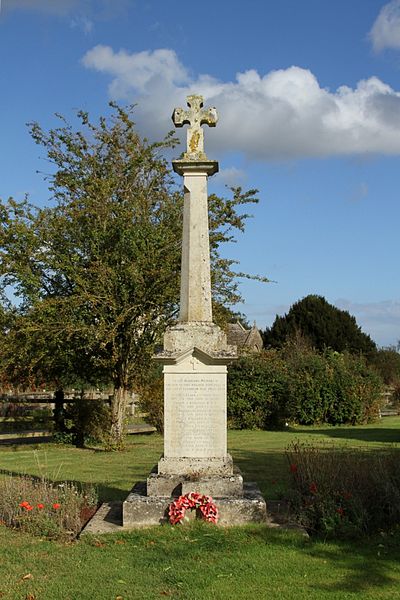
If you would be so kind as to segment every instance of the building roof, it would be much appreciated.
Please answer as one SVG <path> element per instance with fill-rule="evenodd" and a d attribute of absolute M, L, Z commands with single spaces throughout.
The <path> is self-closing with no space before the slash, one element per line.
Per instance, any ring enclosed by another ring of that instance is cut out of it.
<path fill-rule="evenodd" d="M 239 353 L 244 351 L 257 352 L 261 352 L 263 345 L 263 341 L 260 333 L 255 323 L 253 325 L 250 329 L 247 329 L 239 322 L 228 324 L 226 329 L 227 337 L 227 341 L 229 345 L 236 345 Z"/>

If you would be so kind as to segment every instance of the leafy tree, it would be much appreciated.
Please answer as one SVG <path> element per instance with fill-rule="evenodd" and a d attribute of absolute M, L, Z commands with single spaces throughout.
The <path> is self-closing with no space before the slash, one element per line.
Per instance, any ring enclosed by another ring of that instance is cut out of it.
<path fill-rule="evenodd" d="M 400 355 L 394 347 L 387 348 L 380 348 L 372 359 L 372 363 L 375 367 L 387 385 L 394 385 L 400 383 Z"/>
<path fill-rule="evenodd" d="M 338 352 L 348 351 L 352 353 L 362 353 L 369 355 L 376 352 L 376 346 L 370 336 L 362 332 L 361 328 L 356 324 L 356 319 L 346 311 L 337 308 L 327 302 L 322 296 L 310 295 L 292 305 L 288 313 L 281 317 L 277 316 L 271 328 L 267 328 L 264 334 L 264 347 L 282 347 L 290 339 L 298 335 L 307 339 L 315 349 L 322 351 L 327 347 Z"/>
<path fill-rule="evenodd" d="M 93 124 L 85 112 L 77 113 L 84 131 L 77 131 L 60 116 L 61 126 L 46 132 L 36 123 L 30 125 L 35 142 L 45 149 L 53 170 L 47 177 L 53 202 L 45 208 L 34 207 L 25 199 L 19 202 L 12 199 L 0 204 L 0 240 L 1 274 L 3 285 L 11 285 L 20 301 L 15 326 L 2 342 L 10 371 L 17 363 L 36 376 L 53 378 L 61 373 L 91 381 L 109 381 L 114 385 L 111 434 L 116 443 L 121 443 L 128 391 L 143 378 L 156 343 L 160 341 L 165 327 L 176 319 L 178 305 L 182 211 L 182 194 L 178 191 L 163 152 L 176 143 L 170 134 L 161 142 L 151 143 L 138 137 L 132 119 L 132 108 L 124 109 L 113 104 L 114 111 L 110 119 L 100 118 L 99 124 Z M 235 230 L 243 230 L 248 214 L 238 214 L 237 208 L 256 201 L 254 189 L 244 193 L 237 187 L 231 199 L 210 196 L 210 235 L 214 300 L 218 304 L 235 302 L 240 298 L 232 269 L 234 261 L 223 259 L 219 251 L 221 244 L 231 240 Z"/>

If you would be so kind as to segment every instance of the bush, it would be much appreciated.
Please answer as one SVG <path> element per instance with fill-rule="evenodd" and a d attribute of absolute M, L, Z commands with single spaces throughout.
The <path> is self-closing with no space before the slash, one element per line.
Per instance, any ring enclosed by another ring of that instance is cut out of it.
<path fill-rule="evenodd" d="M 269 427 L 278 427 L 282 425 L 286 417 L 285 405 L 286 401 L 288 376 L 286 363 L 277 351 L 271 351 L 248 357 L 241 357 L 228 368 L 228 422 L 230 427 L 238 429 L 265 429 Z"/>
<path fill-rule="evenodd" d="M 394 386 L 394 387 L 391 398 L 391 404 L 395 410 L 396 409 L 399 413 L 400 409 L 400 382 Z"/>
<path fill-rule="evenodd" d="M 59 439 L 64 441 L 72 439 L 74 444 L 82 448 L 88 441 L 108 443 L 111 421 L 110 407 L 102 400 L 96 400 L 81 398 L 73 403 L 67 404 L 64 413 L 65 424 L 67 429 L 58 436 Z"/>
<path fill-rule="evenodd" d="M 372 533 L 381 530 L 388 530 L 400 525 L 400 472 L 398 468 L 400 454 L 398 449 L 377 451 L 372 454 L 368 451 L 325 448 L 319 448 L 295 443 L 286 451 L 292 476 L 290 493 L 291 507 L 297 521 L 311 533 L 323 535 L 327 537 L 340 536 L 349 537 Z"/>
<path fill-rule="evenodd" d="M 377 371 L 383 379 L 386 385 L 395 385 L 400 384 L 400 353 L 394 348 L 382 348 L 377 351 L 371 359 L 371 363 L 373 364 Z"/>
<path fill-rule="evenodd" d="M 328 423 L 334 425 L 346 423 L 358 423 L 371 421 L 378 416 L 381 404 L 382 382 L 379 376 L 366 362 L 362 356 L 355 356 L 345 353 L 341 354 L 333 351 L 326 351 L 321 354 L 303 344 L 290 343 L 280 350 L 271 350 L 252 357 L 243 357 L 230 366 L 228 374 L 228 417 L 230 426 L 234 428 L 259 428 L 263 429 L 280 426 L 286 421 L 290 421 L 302 424 Z"/>
<path fill-rule="evenodd" d="M 146 420 L 149 424 L 154 426 L 161 433 L 163 433 L 164 425 L 164 406 L 163 377 L 161 365 L 153 365 L 147 374 L 147 376 L 136 386 L 135 391 L 138 395 L 139 399 L 138 404 L 139 410 L 146 414 Z"/>
<path fill-rule="evenodd" d="M 290 378 L 288 384 L 287 410 L 292 420 L 301 424 L 328 423 L 334 425 L 349 423 L 353 424 L 371 421 L 378 417 L 382 399 L 382 381 L 375 371 L 368 366 L 363 356 L 356 356 L 346 353 L 342 354 L 329 350 L 321 354 L 309 350 L 298 355 L 293 355 L 288 358 Z"/>
<path fill-rule="evenodd" d="M 97 507 L 97 497 L 93 488 L 82 490 L 78 489 L 74 484 L 66 482 L 57 485 L 52 483 L 45 478 L 36 479 L 26 476 L 12 476 L 0 480 L 0 520 L 7 526 L 19 529 L 49 539 L 67 540 L 76 538 L 88 516 L 94 513 Z"/>

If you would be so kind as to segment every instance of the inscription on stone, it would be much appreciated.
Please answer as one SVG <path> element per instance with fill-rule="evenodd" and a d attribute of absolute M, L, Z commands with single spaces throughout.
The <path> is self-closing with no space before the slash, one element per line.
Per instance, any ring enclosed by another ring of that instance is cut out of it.
<path fill-rule="evenodd" d="M 225 455 L 226 442 L 224 432 L 226 431 L 225 378 L 220 375 L 212 375 L 193 372 L 189 374 L 167 374 L 165 384 L 165 405 L 166 411 L 165 430 L 165 438 L 170 441 L 165 449 L 165 456 L 202 457 L 220 457 Z"/>

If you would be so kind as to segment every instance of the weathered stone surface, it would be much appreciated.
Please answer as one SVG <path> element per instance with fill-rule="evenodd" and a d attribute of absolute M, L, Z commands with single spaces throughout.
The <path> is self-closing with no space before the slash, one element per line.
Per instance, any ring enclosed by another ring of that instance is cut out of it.
<path fill-rule="evenodd" d="M 184 159 L 197 162 L 208 161 L 204 151 L 204 133 L 201 127 L 204 123 L 211 127 L 215 127 L 218 120 L 218 115 L 215 107 L 203 108 L 203 97 L 200 95 L 191 95 L 187 97 L 187 102 L 189 109 L 185 110 L 181 108 L 176 108 L 173 113 L 172 118 L 176 127 L 181 127 L 185 124 L 189 125 L 187 132 L 187 149 L 184 155 Z"/>
<path fill-rule="evenodd" d="M 217 504 L 219 512 L 219 525 L 224 526 L 228 526 L 243 525 L 251 523 L 267 523 L 269 520 L 267 514 L 267 510 L 266 503 L 256 483 L 250 482 L 244 484 L 244 494 L 242 498 L 231 497 L 218 499 Z"/>
<path fill-rule="evenodd" d="M 225 504 L 222 526 L 229 526 L 257 522 L 272 528 L 297 531 L 301 536 L 308 537 L 307 531 L 294 521 L 285 502 L 267 501 L 266 521 L 263 509 L 262 499 L 256 489 L 250 484 L 245 484 L 246 490 L 246 496 L 249 501 L 247 505 L 248 509 L 247 514 L 243 512 L 244 508 L 243 503 L 232 503 L 229 509 Z M 138 526 L 133 520 L 129 523 L 127 518 L 124 527 L 122 521 L 122 502 L 115 501 L 109 503 L 105 503 L 101 506 L 92 519 L 86 526 L 81 535 L 89 534 L 98 535 L 105 533 L 119 532 L 140 527 L 159 525 L 160 520 L 162 524 L 167 523 L 166 510 L 158 514 L 151 523 L 145 524 L 142 517 Z M 141 485 L 141 491 L 135 485 L 136 493 L 145 495 L 145 486 Z M 186 513 L 194 518 L 196 513 Z M 217 503 L 221 511 L 221 504 L 218 499 Z M 260 497 L 260 504 L 256 499 Z"/>
<path fill-rule="evenodd" d="M 216 325 L 212 323 L 202 322 L 193 322 L 189 323 L 180 323 L 167 329 L 164 335 L 164 351 L 154 358 L 165 361 L 171 358 L 178 358 L 182 354 L 195 348 L 204 353 L 203 362 L 207 362 L 207 354 L 209 363 L 215 364 L 215 359 L 223 360 L 225 357 L 230 361 L 236 357 L 236 346 L 231 346 L 227 344 L 226 334 Z M 212 357 L 214 361 L 210 361 Z"/>
<path fill-rule="evenodd" d="M 203 477 L 211 474 L 219 476 L 229 476 L 234 474 L 232 457 L 228 454 L 221 457 L 206 457 L 196 458 L 174 457 L 172 458 L 162 457 L 158 464 L 158 473 L 163 474 L 175 474 L 177 473 L 184 474 L 191 478 L 199 477 Z"/>
<path fill-rule="evenodd" d="M 257 484 L 245 484 L 244 494 L 243 497 L 222 497 L 217 499 L 216 504 L 219 511 L 219 525 L 226 526 L 242 525 L 255 522 L 264 523 L 268 521 L 265 501 L 256 485 Z M 123 517 L 123 528 L 128 529 L 168 523 L 168 508 L 173 499 L 169 498 L 162 498 L 154 496 L 146 496 L 139 492 L 136 487 L 136 490 L 131 492 L 127 498 L 123 503 L 122 513 Z"/>
<path fill-rule="evenodd" d="M 195 472 L 190 476 L 182 469 L 185 475 L 151 473 L 147 479 L 147 496 L 166 496 L 170 497 L 184 495 L 191 492 L 196 492 L 214 497 L 220 497 L 235 496 L 239 497 L 243 495 L 243 478 L 236 468 L 236 472 L 228 475 L 211 475 L 207 469 L 202 476 Z"/>
<path fill-rule="evenodd" d="M 191 492 L 195 492 L 210 496 L 214 498 L 235 497 L 243 497 L 243 477 L 238 474 L 229 476 L 223 476 L 205 477 L 198 480 L 184 480 L 182 483 L 181 494 L 185 495 Z"/>
<path fill-rule="evenodd" d="M 166 459 L 179 458 L 219 459 L 224 461 L 227 454 L 226 366 L 222 365 L 205 366 L 197 363 L 191 364 L 190 359 L 178 365 L 164 366 L 164 455 Z"/>
<path fill-rule="evenodd" d="M 86 525 L 80 535 L 91 534 L 95 535 L 101 533 L 111 533 L 116 531 L 122 527 L 122 502 L 118 501 L 112 501 L 114 502 L 103 503 L 94 516 Z"/>
<path fill-rule="evenodd" d="M 122 504 L 122 519 L 123 527 L 132 526 L 139 528 L 147 526 L 164 524 L 168 522 L 168 509 L 171 499 L 165 497 L 145 496 L 132 492 Z"/>
<path fill-rule="evenodd" d="M 169 497 L 182 495 L 182 481 L 185 476 L 176 474 L 166 474 L 150 473 L 147 479 L 147 496 Z"/>
<path fill-rule="evenodd" d="M 178 159 L 173 161 L 172 160 L 173 169 L 177 174 L 182 175 L 186 173 L 194 173 L 199 172 L 203 173 L 208 176 L 211 176 L 219 171 L 219 165 L 217 161 L 210 161 L 205 159 L 200 161 L 195 161 L 192 159 Z"/>

